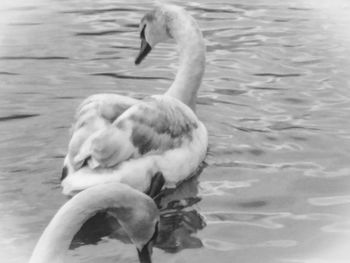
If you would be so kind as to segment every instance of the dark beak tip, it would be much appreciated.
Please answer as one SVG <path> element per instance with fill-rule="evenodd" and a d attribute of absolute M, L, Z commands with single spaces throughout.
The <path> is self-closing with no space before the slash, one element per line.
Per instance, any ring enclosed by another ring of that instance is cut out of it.
<path fill-rule="evenodd" d="M 152 49 L 152 47 L 148 44 L 146 40 L 142 39 L 141 44 L 140 50 L 138 55 L 135 60 L 135 65 L 139 65 L 148 54 L 149 54 Z"/>

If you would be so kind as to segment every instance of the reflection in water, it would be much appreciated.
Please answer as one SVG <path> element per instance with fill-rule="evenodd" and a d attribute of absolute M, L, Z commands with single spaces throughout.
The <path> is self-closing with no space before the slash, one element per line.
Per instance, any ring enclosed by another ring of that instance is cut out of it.
<path fill-rule="evenodd" d="M 193 206 L 201 200 L 198 196 L 198 173 L 197 175 L 183 182 L 175 189 L 171 190 L 167 190 L 163 193 L 160 205 L 161 209 L 158 237 L 154 243 L 154 247 L 161 249 L 169 253 L 175 253 L 187 248 L 199 248 L 203 246 L 201 240 L 197 237 L 193 235 L 206 226 L 203 218 Z M 70 248 L 73 249 L 83 245 L 96 244 L 103 239 L 102 238 L 107 236 L 112 239 L 117 239 L 127 244 L 131 243 L 126 233 L 112 214 L 108 212 L 98 214 L 86 222 L 75 236 L 73 240 Z"/>

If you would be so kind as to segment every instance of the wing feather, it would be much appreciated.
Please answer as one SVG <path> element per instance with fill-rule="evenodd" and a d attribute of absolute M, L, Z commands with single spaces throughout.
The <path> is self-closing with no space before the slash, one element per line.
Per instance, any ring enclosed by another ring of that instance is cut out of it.
<path fill-rule="evenodd" d="M 127 97 L 114 94 L 97 94 L 91 96 L 84 100 L 78 108 L 75 117 L 76 121 L 72 128 L 72 136 L 69 145 L 67 155 L 64 162 L 64 166 L 67 167 L 70 173 L 75 170 L 79 169 L 85 162 L 89 155 L 90 150 L 89 146 L 92 140 L 97 137 L 98 134 L 112 126 L 113 121 L 126 111 L 126 110 L 141 101 Z"/>
<path fill-rule="evenodd" d="M 80 164 L 88 160 L 91 169 L 99 167 L 106 168 L 115 166 L 127 160 L 134 158 L 138 158 L 146 154 L 159 154 L 178 147 L 192 139 L 193 132 L 198 126 L 198 120 L 194 113 L 185 105 L 176 99 L 164 96 L 155 96 L 145 101 L 133 106 L 126 111 L 111 125 L 95 133 L 81 148 L 84 152 L 78 154 L 79 158 L 75 159 L 75 163 Z"/>
<path fill-rule="evenodd" d="M 136 109 L 129 117 L 133 127 L 131 136 L 131 140 L 134 146 L 138 149 L 140 154 L 142 155 L 152 151 L 163 152 L 178 147 L 186 140 L 190 140 L 191 138 L 193 129 L 197 128 L 197 119 L 194 115 L 189 117 L 182 105 L 178 104 L 176 100 L 153 99 L 153 100 L 143 104 L 138 105 Z"/>

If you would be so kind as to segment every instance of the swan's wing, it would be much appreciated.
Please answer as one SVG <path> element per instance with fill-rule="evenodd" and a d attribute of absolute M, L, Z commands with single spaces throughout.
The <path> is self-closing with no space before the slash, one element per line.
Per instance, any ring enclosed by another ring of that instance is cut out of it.
<path fill-rule="evenodd" d="M 140 102 L 139 100 L 134 99 L 127 97 L 114 94 L 97 94 L 91 96 L 84 100 L 78 108 L 75 118 L 76 120 L 72 128 L 72 136 L 69 145 L 67 154 L 64 163 L 61 181 L 71 172 L 75 171 L 73 161 L 82 150 L 83 145 L 85 145 L 87 141 L 91 140 L 91 136 L 97 132 L 105 129 L 110 126 L 113 122 L 115 120 L 130 107 Z"/>
<path fill-rule="evenodd" d="M 197 127 L 199 121 L 193 112 L 185 105 L 179 101 L 173 98 L 165 96 L 154 96 L 147 101 L 134 105 L 126 111 L 111 125 L 97 132 L 84 144 L 74 160 L 74 164 L 76 168 L 85 163 L 89 164 L 90 168 L 94 169 L 98 167 L 105 168 L 113 167 L 127 160 L 150 154 L 161 154 L 171 149 L 178 148 L 183 144 L 192 140 L 193 132 Z"/>

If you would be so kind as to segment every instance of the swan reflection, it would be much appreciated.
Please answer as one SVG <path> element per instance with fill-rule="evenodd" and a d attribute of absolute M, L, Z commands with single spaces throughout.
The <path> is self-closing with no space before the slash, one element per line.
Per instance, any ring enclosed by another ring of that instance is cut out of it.
<path fill-rule="evenodd" d="M 201 167 L 197 174 L 179 185 L 176 189 L 167 189 L 162 195 L 159 203 L 160 211 L 160 220 L 158 228 L 158 234 L 154 242 L 153 246 L 169 253 L 176 253 L 184 249 L 193 248 L 199 248 L 203 246 L 202 242 L 195 234 L 206 226 L 203 216 L 196 210 L 196 204 L 202 200 L 198 195 L 198 177 L 204 167 Z M 131 243 L 130 239 L 113 215 L 113 209 L 105 212 L 97 214 L 86 222 L 75 236 L 70 247 L 72 250 L 83 245 L 96 244 L 104 237 L 108 237 L 112 239 L 116 239 L 124 243 Z"/>

